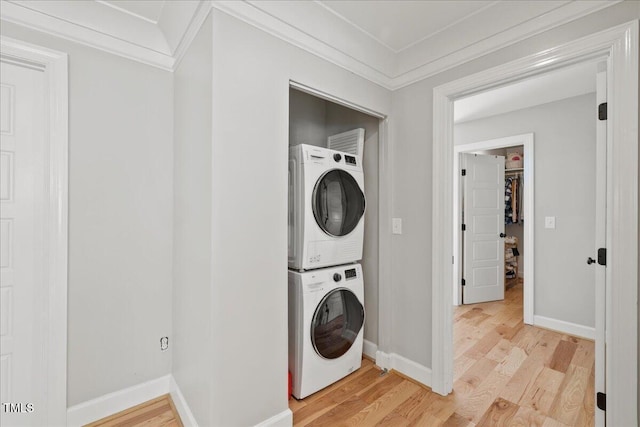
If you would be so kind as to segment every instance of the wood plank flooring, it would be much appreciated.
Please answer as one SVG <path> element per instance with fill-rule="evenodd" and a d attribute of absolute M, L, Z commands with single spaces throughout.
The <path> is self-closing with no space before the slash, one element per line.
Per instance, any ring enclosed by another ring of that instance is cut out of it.
<path fill-rule="evenodd" d="M 169 394 L 167 394 L 157 398 L 89 424 L 84 427 L 132 427 L 136 426 L 153 427 L 184 427 Z"/>
<path fill-rule="evenodd" d="M 454 313 L 454 392 L 446 397 L 433 393 L 429 389 L 393 372 L 384 374 L 371 361 L 364 359 L 360 369 L 346 378 L 303 400 L 290 399 L 289 405 L 294 417 L 294 426 L 386 426 L 536 426 L 553 427 L 594 425 L 594 342 L 526 325 L 522 322 L 522 283 L 506 290 L 505 301 L 493 302 L 457 307 Z"/>

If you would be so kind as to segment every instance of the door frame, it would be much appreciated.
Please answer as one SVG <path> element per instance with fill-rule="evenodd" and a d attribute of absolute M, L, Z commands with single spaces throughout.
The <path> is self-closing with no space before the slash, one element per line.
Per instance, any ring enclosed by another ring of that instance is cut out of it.
<path fill-rule="evenodd" d="M 46 155 L 45 164 L 48 169 L 44 174 L 47 178 L 45 194 L 45 217 L 43 228 L 45 246 L 43 250 L 45 263 L 44 272 L 45 287 L 49 290 L 48 295 L 43 295 L 47 308 L 46 319 L 47 321 L 43 357 L 46 364 L 46 408 L 35 408 L 39 412 L 44 412 L 43 417 L 54 425 L 66 425 L 67 417 L 67 305 L 68 227 L 68 57 L 66 53 L 59 52 L 3 36 L 0 40 L 0 56 L 2 61 L 44 72 L 46 98 L 44 107 L 45 121 L 44 143 Z"/>
<path fill-rule="evenodd" d="M 592 58 L 608 57 L 607 93 L 609 110 L 607 136 L 607 198 L 607 223 L 606 314 L 607 335 L 605 364 L 607 403 L 606 422 L 611 425 L 636 425 L 638 418 L 636 407 L 638 394 L 637 377 L 638 332 L 637 315 L 638 275 L 638 21 L 636 20 L 528 56 L 433 88 L 433 144 L 432 295 L 432 389 L 442 395 L 450 394 L 453 387 L 452 278 L 451 257 L 453 253 L 453 184 L 452 179 L 453 157 L 453 104 L 456 99 L 540 73 Z"/>
<path fill-rule="evenodd" d="M 524 208 L 525 221 L 523 233 L 524 245 L 523 244 L 524 258 L 523 314 L 525 324 L 533 324 L 534 302 L 534 238 L 535 215 L 534 202 L 534 133 L 516 135 L 454 146 L 453 167 L 453 194 L 457 197 L 453 197 L 453 251 L 454 255 L 453 270 L 453 304 L 458 305 L 462 304 L 461 291 L 462 263 L 461 264 L 462 235 L 460 227 L 461 196 L 459 154 L 481 150 L 487 150 L 524 145 L 524 184 L 527 189 L 525 193 Z"/>

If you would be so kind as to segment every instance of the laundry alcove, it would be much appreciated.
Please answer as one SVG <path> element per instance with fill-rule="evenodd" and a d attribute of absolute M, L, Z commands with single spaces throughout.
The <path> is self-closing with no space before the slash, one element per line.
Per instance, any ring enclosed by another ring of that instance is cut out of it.
<path fill-rule="evenodd" d="M 364 337 L 366 355 L 368 345 L 378 343 L 379 226 L 379 158 L 380 118 L 365 113 L 291 87 L 289 91 L 289 147 L 305 144 L 328 148 L 327 140 L 329 136 L 360 128 L 365 130 L 365 138 L 362 162 L 364 171 L 364 183 L 366 205 L 364 228 L 364 245 L 361 263 L 363 271 L 366 318 Z"/>

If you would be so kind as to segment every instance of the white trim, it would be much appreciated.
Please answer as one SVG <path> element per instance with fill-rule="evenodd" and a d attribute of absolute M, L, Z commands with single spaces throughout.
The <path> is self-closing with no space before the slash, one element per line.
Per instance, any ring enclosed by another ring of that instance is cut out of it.
<path fill-rule="evenodd" d="M 198 424 L 185 399 L 174 377 L 171 374 L 170 383 L 170 393 L 179 416 L 180 416 L 182 422 L 185 427 L 198 427 Z"/>
<path fill-rule="evenodd" d="M 598 120 L 596 126 L 596 185 L 595 189 L 596 201 L 594 254 L 597 254 L 597 250 L 607 245 L 606 237 L 607 189 L 607 120 Z M 594 389 L 596 393 L 606 390 L 605 378 L 606 374 L 606 349 L 605 345 L 606 337 L 605 329 L 606 321 L 606 268 L 596 265 L 594 270 L 595 300 L 595 368 Z M 606 91 L 607 87 L 607 63 L 599 63 L 596 78 L 596 103 L 595 107 L 607 101 Z M 600 427 L 605 427 L 605 412 L 596 407 L 595 426 Z"/>
<path fill-rule="evenodd" d="M 146 39 L 130 40 L 119 34 L 112 34 L 101 29 L 82 25 L 47 13 L 43 10 L 29 7 L 28 2 L 18 3 L 3 0 L 2 19 L 46 33 L 169 71 L 174 70 L 209 13 L 211 6 L 323 59 L 388 89 L 395 90 L 432 76 L 507 46 L 615 4 L 622 0 L 579 2 L 570 2 L 537 17 L 439 58 L 418 58 L 412 61 L 400 60 L 402 56 L 417 56 L 425 53 L 409 53 L 413 49 L 417 52 L 425 52 L 418 46 L 428 43 L 429 39 L 416 42 L 411 46 L 395 52 L 371 37 L 369 47 L 380 54 L 361 59 L 362 48 L 354 52 L 349 43 L 339 47 L 330 45 L 320 38 L 262 9 L 260 5 L 245 1 L 221 1 L 201 0 L 195 13 L 184 33 L 175 53 L 170 51 L 164 34 L 158 23 L 109 4 L 114 9 L 143 21 Z M 421 64 L 410 68 L 400 67 L 395 73 L 391 73 L 392 65 L 400 63 Z M 362 32 L 357 26 L 352 25 L 354 31 Z M 149 44 L 151 40 L 156 40 L 155 47 Z M 318 7 L 326 7 L 318 2 Z"/>
<path fill-rule="evenodd" d="M 47 223 L 43 227 L 46 245 L 44 251 L 44 256 L 48 263 L 45 267 L 45 278 L 49 292 L 46 299 L 48 310 L 46 317 L 47 331 L 44 355 L 47 365 L 46 385 L 47 403 L 45 419 L 54 424 L 65 424 L 67 401 L 67 313 L 68 217 L 68 61 L 67 54 L 9 38 L 0 36 L 0 53 L 3 58 L 11 62 L 27 62 L 30 67 L 38 67 L 43 71 L 45 78 L 45 88 L 48 104 L 45 108 L 46 122 L 44 135 L 49 157 L 47 162 L 48 174 L 48 190 L 46 208 Z"/>
<path fill-rule="evenodd" d="M 390 90 L 395 90 L 440 73 L 495 51 L 607 7 L 619 2 L 620 0 L 608 1 L 571 2 L 521 24 L 459 50 L 435 59 L 427 59 L 403 62 L 419 65 L 410 69 L 400 69 L 391 75 L 387 70 L 388 65 L 381 61 L 363 61 L 356 58 L 358 52 L 329 45 L 320 38 L 262 10 L 258 2 L 254 4 L 244 1 L 212 1 L 213 7 L 300 48 L 310 53 Z M 406 57 L 411 48 L 401 50 L 397 53 L 385 47 L 398 65 L 401 55 Z M 378 42 L 372 39 L 372 45 L 383 46 Z M 426 42 L 419 42 L 414 47 Z"/>
<path fill-rule="evenodd" d="M 172 66 L 173 71 L 177 70 L 184 56 L 192 43 L 198 34 L 202 26 L 207 19 L 212 9 L 209 1 L 201 1 L 178 45 L 173 55 L 174 59 Z"/>
<path fill-rule="evenodd" d="M 290 44 L 296 46 L 305 51 L 377 84 L 389 89 L 391 88 L 391 77 L 383 72 L 378 67 L 370 65 L 356 59 L 349 54 L 330 46 L 321 40 L 296 28 L 290 24 L 261 10 L 258 6 L 244 1 L 226 0 L 228 1 L 213 1 L 211 6 Z"/>
<path fill-rule="evenodd" d="M 380 119 L 384 119 L 386 115 L 363 106 L 348 101 L 341 98 L 313 88 L 302 83 L 291 80 L 289 82 L 289 87 L 322 99 L 329 101 Z"/>
<path fill-rule="evenodd" d="M 393 369 L 410 378 L 426 386 L 431 387 L 432 381 L 432 373 L 430 369 L 418 363 L 394 353 L 389 354 L 379 351 L 376 354 L 376 365 L 383 369 L 389 370 Z"/>
<path fill-rule="evenodd" d="M 465 47 L 435 60 L 421 65 L 411 70 L 404 70 L 393 78 L 392 89 L 398 89 L 443 72 L 531 37 L 580 18 L 610 6 L 621 1 L 617 0 L 612 2 L 578 1 L 571 2 L 549 12 L 483 40 Z"/>
<path fill-rule="evenodd" d="M 171 379 L 171 375 L 167 375 L 162 377 L 121 390 L 104 395 L 69 408 L 66 425 L 72 427 L 81 426 L 104 418 L 163 395 L 170 393 Z"/>
<path fill-rule="evenodd" d="M 391 186 L 393 179 L 393 174 L 391 166 L 393 163 L 391 146 L 392 142 L 389 137 L 389 118 L 380 121 L 379 134 L 379 151 L 378 156 L 379 160 L 378 195 L 379 205 L 378 220 L 379 224 L 378 241 L 378 332 L 377 342 L 378 349 L 389 350 L 391 346 L 392 322 L 392 301 L 391 246 L 391 221 L 393 204 Z"/>
<path fill-rule="evenodd" d="M 638 273 L 638 21 L 636 20 L 478 73 L 435 88 L 433 94 L 433 142 L 433 152 L 432 295 L 432 347 L 433 391 L 445 395 L 451 392 L 453 383 L 452 290 L 450 285 L 452 278 L 451 260 L 452 250 L 452 211 L 453 103 L 455 99 L 485 89 L 583 60 L 605 56 L 609 57 L 608 93 L 609 119 L 608 124 L 607 211 L 607 249 L 608 253 L 606 310 L 607 316 L 606 380 L 607 406 L 606 418 L 609 425 L 636 425 L 638 388 L 637 380 L 638 326 L 637 319 Z"/>
<path fill-rule="evenodd" d="M 259 423 L 254 427 L 289 427 L 293 425 L 293 414 L 291 410 L 287 408 L 287 409 L 281 412 L 266 420 Z"/>
<path fill-rule="evenodd" d="M 524 145 L 524 174 L 525 188 L 529 190 L 525 191 L 524 211 L 525 223 L 523 233 L 524 272 L 523 299 L 523 319 L 525 324 L 533 325 L 534 319 L 535 286 L 534 269 L 535 244 L 534 233 L 535 222 L 534 195 L 535 174 L 534 159 L 535 154 L 534 145 L 534 133 L 528 133 L 513 136 L 454 146 L 453 184 L 454 188 L 453 211 L 454 218 L 453 232 L 454 236 L 453 245 L 455 257 L 454 256 L 453 275 L 454 305 L 460 305 L 460 274 L 462 267 L 459 261 L 461 259 L 459 247 L 461 235 L 459 226 L 460 222 L 459 217 L 460 207 L 458 169 L 459 171 L 459 153 L 465 152 L 503 148 L 519 145 Z"/>
<path fill-rule="evenodd" d="M 583 338 L 594 340 L 596 336 L 594 327 L 589 327 L 569 322 L 546 317 L 538 315 L 534 315 L 533 321 L 533 325 L 543 328 L 552 330 L 566 334 Z"/>
<path fill-rule="evenodd" d="M 363 354 L 375 360 L 376 354 L 378 350 L 378 346 L 374 343 L 368 340 L 364 339 L 363 342 Z"/>

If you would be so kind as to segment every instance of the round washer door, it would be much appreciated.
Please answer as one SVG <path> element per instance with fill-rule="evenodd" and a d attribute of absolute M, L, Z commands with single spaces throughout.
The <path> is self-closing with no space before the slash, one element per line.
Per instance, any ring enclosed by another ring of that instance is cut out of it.
<path fill-rule="evenodd" d="M 335 237 L 345 236 L 355 229 L 363 215 L 365 210 L 365 197 L 354 177 L 346 171 L 338 169 L 333 169 L 322 175 L 315 185 L 312 197 L 312 208 L 315 219 L 320 228 L 326 233 Z"/>
<path fill-rule="evenodd" d="M 346 353 L 354 343 L 364 323 L 364 308 L 354 293 L 348 289 L 338 288 L 328 293 L 316 308 L 311 325 L 311 338 L 313 346 L 317 354 L 326 359 L 335 359 Z"/>

